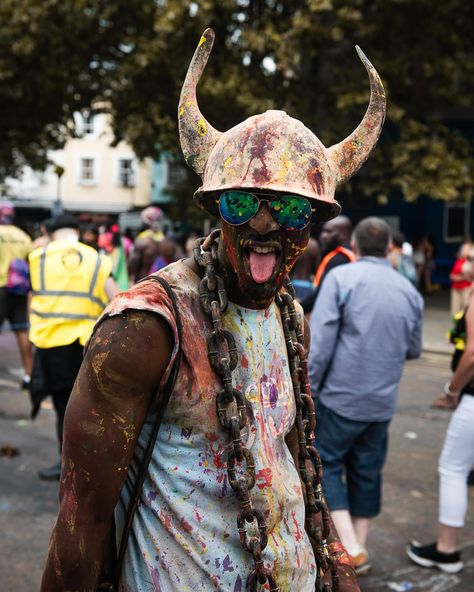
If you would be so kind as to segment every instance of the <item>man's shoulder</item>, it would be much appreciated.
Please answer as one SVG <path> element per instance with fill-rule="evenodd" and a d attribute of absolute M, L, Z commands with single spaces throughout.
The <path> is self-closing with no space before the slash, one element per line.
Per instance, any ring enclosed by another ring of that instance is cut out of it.
<path fill-rule="evenodd" d="M 327 265 L 328 270 L 351 262 L 350 254 L 349 256 L 350 251 L 347 252 L 343 251 L 337 251 L 330 260 Z"/>
<path fill-rule="evenodd" d="M 31 239 L 29 235 L 24 231 L 18 227 L 14 225 L 0 225 L 0 236 L 10 237 L 16 241 L 14 242 L 23 242 L 27 244 L 31 243 Z"/>
<path fill-rule="evenodd" d="M 405 297 L 411 304 L 414 308 L 423 309 L 423 299 L 418 291 L 408 279 L 398 271 L 393 268 L 390 264 L 386 264 L 382 262 L 378 263 L 370 260 L 361 259 L 352 266 L 359 275 L 359 277 L 366 277 L 379 286 L 381 297 L 385 293 L 390 292 L 391 296 L 396 295 Z"/>
<path fill-rule="evenodd" d="M 156 311 L 164 307 L 169 309 L 172 308 L 171 300 L 166 290 L 160 282 L 160 280 L 164 280 L 176 297 L 178 301 L 185 299 L 187 296 L 198 295 L 199 279 L 183 261 L 178 261 L 171 264 L 149 276 L 148 276 L 125 291 L 121 292 L 111 301 L 106 310 L 110 314 L 116 314 L 127 309 L 132 309 Z"/>

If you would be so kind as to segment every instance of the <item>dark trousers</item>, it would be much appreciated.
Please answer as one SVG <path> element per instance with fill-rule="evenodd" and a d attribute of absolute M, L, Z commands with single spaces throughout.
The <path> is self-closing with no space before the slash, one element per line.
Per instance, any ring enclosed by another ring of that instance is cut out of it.
<path fill-rule="evenodd" d="M 77 340 L 71 344 L 47 349 L 36 348 L 32 382 L 38 390 L 38 395 L 35 402 L 38 409 L 41 400 L 51 394 L 57 418 L 56 424 L 58 441 L 61 449 L 62 442 L 63 426 L 65 413 L 70 394 L 74 384 L 83 359 L 83 347 Z"/>
<path fill-rule="evenodd" d="M 389 421 L 377 422 L 354 421 L 343 417 L 316 401 L 317 418 L 316 435 L 316 445 L 320 453 L 323 467 L 323 491 L 330 510 L 348 510 L 353 517 L 372 518 L 381 512 L 382 469 L 385 462 L 388 444 L 388 433 Z"/>

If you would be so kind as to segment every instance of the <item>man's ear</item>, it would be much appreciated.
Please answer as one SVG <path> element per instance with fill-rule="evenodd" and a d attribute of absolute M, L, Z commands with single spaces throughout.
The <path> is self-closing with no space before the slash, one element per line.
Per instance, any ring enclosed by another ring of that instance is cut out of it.
<path fill-rule="evenodd" d="M 356 256 L 357 258 L 359 255 L 359 251 L 358 253 L 357 245 L 355 240 L 352 240 L 351 243 L 351 248 L 354 253 Z"/>

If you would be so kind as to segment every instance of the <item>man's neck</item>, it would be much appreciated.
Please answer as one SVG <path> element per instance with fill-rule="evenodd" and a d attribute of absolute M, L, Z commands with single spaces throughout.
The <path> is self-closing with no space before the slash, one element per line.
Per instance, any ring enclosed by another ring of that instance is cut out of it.
<path fill-rule="evenodd" d="M 67 228 L 55 230 L 52 234 L 52 238 L 54 241 L 59 240 L 66 240 L 70 242 L 78 242 L 79 236 L 76 230 Z"/>

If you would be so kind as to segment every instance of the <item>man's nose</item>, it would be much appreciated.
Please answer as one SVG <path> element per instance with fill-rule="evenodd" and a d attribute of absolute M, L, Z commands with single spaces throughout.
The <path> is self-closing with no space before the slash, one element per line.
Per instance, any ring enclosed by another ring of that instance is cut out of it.
<path fill-rule="evenodd" d="M 279 226 L 270 213 L 269 206 L 267 202 L 262 202 L 256 215 L 250 220 L 249 224 L 251 228 L 259 234 L 263 235 L 268 233 L 279 229 Z"/>

